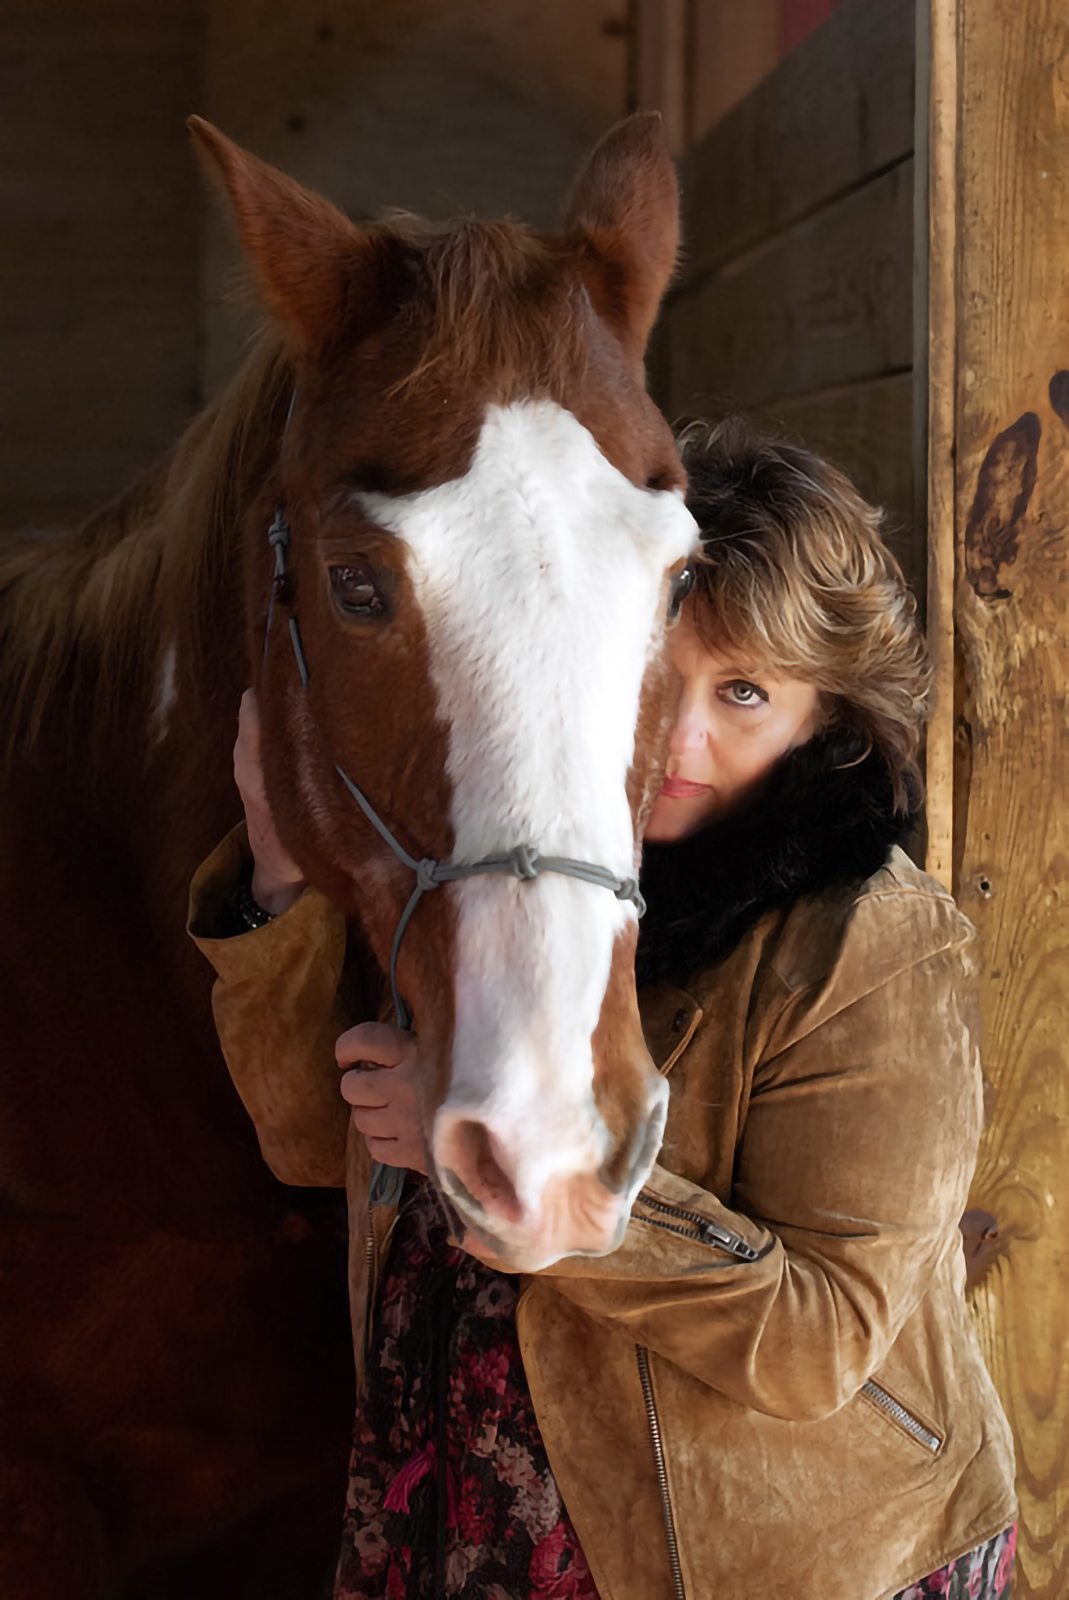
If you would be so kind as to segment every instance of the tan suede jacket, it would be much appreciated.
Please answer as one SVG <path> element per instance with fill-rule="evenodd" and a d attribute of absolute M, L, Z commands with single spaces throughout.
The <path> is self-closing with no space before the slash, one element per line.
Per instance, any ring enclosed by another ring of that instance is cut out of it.
<path fill-rule="evenodd" d="M 517 1313 L 523 1360 L 550 1461 L 603 1600 L 882 1600 L 999 1532 L 1015 1519 L 1013 1441 L 969 1323 L 958 1221 L 964 1207 L 983 1117 L 974 1002 L 974 932 L 946 893 L 898 850 L 861 891 L 829 891 L 762 918 L 727 959 L 684 992 L 663 986 L 642 997 L 647 1041 L 672 1090 L 665 1146 L 619 1250 L 603 1260 L 571 1259 L 525 1281 Z M 272 1169 L 286 1182 L 339 1185 L 345 1178 L 347 1122 L 332 1051 L 335 1035 L 356 1019 L 340 1000 L 347 945 L 342 917 L 312 890 L 266 929 L 224 941 L 210 937 L 246 847 L 239 831 L 206 862 L 193 885 L 190 932 L 217 970 L 214 1009 L 224 1053 Z M 391 1216 L 378 1209 L 368 1230 L 366 1155 L 355 1135 L 348 1159 L 354 1328 L 362 1342 L 369 1275 L 378 1271 Z"/>

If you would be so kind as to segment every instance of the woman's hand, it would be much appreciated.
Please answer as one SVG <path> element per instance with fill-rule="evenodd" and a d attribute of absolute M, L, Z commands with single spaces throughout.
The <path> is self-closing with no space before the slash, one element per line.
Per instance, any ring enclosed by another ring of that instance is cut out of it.
<path fill-rule="evenodd" d="M 254 866 L 251 888 L 252 896 L 261 907 L 275 915 L 285 911 L 299 896 L 306 884 L 299 868 L 280 841 L 265 791 L 261 762 L 260 725 L 255 691 L 250 688 L 243 694 L 240 707 L 238 733 L 234 749 L 234 776 L 244 806 Z"/>
<path fill-rule="evenodd" d="M 352 1107 L 352 1122 L 364 1138 L 373 1159 L 388 1165 L 427 1174 L 429 1161 L 424 1137 L 418 1089 L 417 1039 L 414 1035 L 382 1023 L 363 1023 L 340 1035 L 335 1048 L 336 1057 L 343 1074 L 340 1087 L 343 1099 Z"/>

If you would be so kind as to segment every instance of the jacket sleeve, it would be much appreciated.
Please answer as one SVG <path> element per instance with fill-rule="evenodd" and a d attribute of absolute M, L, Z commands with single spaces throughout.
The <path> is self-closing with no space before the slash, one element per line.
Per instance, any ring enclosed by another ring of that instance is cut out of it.
<path fill-rule="evenodd" d="M 341 1098 L 334 1046 L 338 1035 L 355 1021 L 341 999 L 346 947 L 344 915 L 319 892 L 307 888 L 291 908 L 259 930 L 227 937 L 220 936 L 221 912 L 250 853 L 244 823 L 223 841 L 196 873 L 191 887 L 188 932 L 217 973 L 212 993 L 213 1012 L 221 1047 L 235 1086 L 255 1126 L 264 1159 L 282 1182 L 303 1186 L 344 1186 L 348 1109 Z"/>
<path fill-rule="evenodd" d="M 569 1299 L 741 1404 L 783 1419 L 816 1420 L 841 1408 L 879 1367 L 947 1252 L 961 1248 L 956 1229 L 971 1178 L 983 1113 L 973 994 L 972 930 L 952 906 L 937 915 L 948 938 L 863 992 L 836 974 L 801 1006 L 758 1067 L 737 1159 L 730 1209 L 712 1194 L 659 1165 L 637 1201 L 621 1249 L 604 1259 L 567 1259 L 546 1270 Z"/>

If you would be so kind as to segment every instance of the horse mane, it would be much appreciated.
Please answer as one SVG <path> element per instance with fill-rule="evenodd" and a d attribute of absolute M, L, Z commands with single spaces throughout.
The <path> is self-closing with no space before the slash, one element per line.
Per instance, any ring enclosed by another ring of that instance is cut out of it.
<path fill-rule="evenodd" d="M 183 638 L 206 629 L 229 559 L 234 555 L 233 526 L 254 448 L 263 451 L 264 419 L 284 406 L 292 379 L 276 338 L 261 335 L 233 380 L 206 410 L 194 419 L 176 445 L 137 482 L 75 530 L 16 538 L 0 551 L 0 692 L 6 711 L 0 746 L 8 758 L 34 749 L 48 720 L 83 672 L 94 681 L 96 698 L 111 719 L 139 672 L 155 668 L 161 639 Z"/>

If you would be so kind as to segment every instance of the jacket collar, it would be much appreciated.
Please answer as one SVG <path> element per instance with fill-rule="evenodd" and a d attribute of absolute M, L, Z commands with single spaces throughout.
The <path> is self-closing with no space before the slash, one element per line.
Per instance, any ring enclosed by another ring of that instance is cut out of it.
<path fill-rule="evenodd" d="M 641 929 L 635 968 L 640 987 L 666 983 L 683 986 L 697 973 L 721 962 L 766 911 L 786 907 L 802 896 L 867 880 L 885 864 L 891 847 L 907 837 L 916 820 L 916 805 L 905 813 L 895 810 L 891 781 L 883 760 L 854 730 L 839 728 L 818 736 L 780 761 L 759 800 L 742 812 L 711 825 L 692 838 L 669 845 L 646 845 L 640 882 L 649 907 Z"/>

